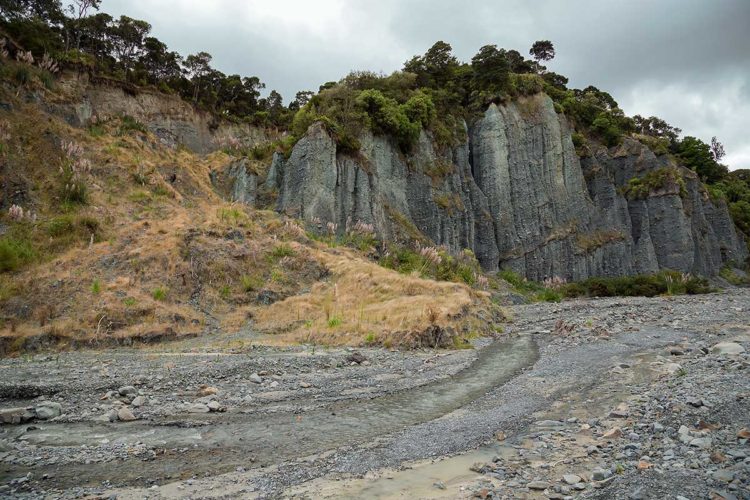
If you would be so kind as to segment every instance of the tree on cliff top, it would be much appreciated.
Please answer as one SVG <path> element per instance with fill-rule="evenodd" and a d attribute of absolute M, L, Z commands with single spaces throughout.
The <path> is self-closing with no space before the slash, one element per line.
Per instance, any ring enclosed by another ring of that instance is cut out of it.
<path fill-rule="evenodd" d="M 533 43 L 529 53 L 537 62 L 543 61 L 547 61 L 552 60 L 555 56 L 555 50 L 552 42 L 548 40 L 540 40 Z"/>

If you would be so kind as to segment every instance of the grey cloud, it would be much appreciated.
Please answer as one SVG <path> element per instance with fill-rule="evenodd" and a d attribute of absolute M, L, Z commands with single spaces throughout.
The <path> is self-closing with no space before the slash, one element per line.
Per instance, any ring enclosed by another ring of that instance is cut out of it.
<path fill-rule="evenodd" d="M 750 0 L 664 0 L 657 2 L 646 0 L 580 0 L 575 2 L 558 0 L 462 0 L 383 0 L 376 2 L 361 0 L 328 0 L 328 7 L 311 4 L 318 8 L 332 10 L 318 22 L 304 27 L 287 20 L 283 14 L 268 23 L 248 12 L 250 5 L 273 6 L 239 0 L 219 0 L 203 5 L 201 14 L 193 14 L 195 3 L 184 0 L 104 0 L 104 11 L 146 19 L 154 25 L 154 34 L 183 54 L 206 50 L 214 55 L 215 66 L 227 73 L 255 75 L 289 99 L 299 89 L 315 89 L 323 82 L 338 79 L 354 68 L 388 72 L 395 70 L 410 56 L 422 53 L 437 39 L 451 43 L 458 58 L 468 60 L 483 45 L 489 43 L 526 52 L 535 39 L 550 39 L 556 44 L 557 56 L 548 68 L 569 77 L 572 86 L 583 87 L 591 84 L 610 92 L 628 113 L 657 113 L 666 120 L 707 141 L 714 134 L 725 142 L 732 168 L 750 168 L 750 138 L 745 135 L 750 126 L 750 32 Z M 293 10 L 292 0 L 280 2 Z"/>

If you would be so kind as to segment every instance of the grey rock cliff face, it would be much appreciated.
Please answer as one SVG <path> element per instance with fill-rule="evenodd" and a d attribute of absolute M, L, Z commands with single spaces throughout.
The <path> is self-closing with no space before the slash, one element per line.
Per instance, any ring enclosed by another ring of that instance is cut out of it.
<path fill-rule="evenodd" d="M 465 143 L 446 151 L 437 151 L 426 132 L 406 157 L 389 139 L 365 133 L 358 157 L 343 155 L 321 125 L 314 125 L 294 148 L 288 160 L 276 156 L 266 187 L 279 189 L 278 210 L 308 221 L 334 222 L 342 231 L 348 224 L 359 220 L 373 224 L 385 240 L 426 239 L 455 251 L 470 248 L 487 271 L 508 267 L 536 281 L 556 275 L 573 281 L 595 276 L 616 276 L 670 269 L 702 275 L 714 275 L 728 262 L 742 262 L 747 256 L 747 246 L 736 230 L 724 202 L 713 202 L 692 172 L 671 163 L 667 156 L 658 157 L 642 143 L 626 138 L 618 148 L 599 147 L 594 154 L 581 160 L 575 152 L 567 119 L 556 113 L 550 97 L 540 94 L 503 106 L 492 105 L 468 131 Z M 623 193 L 630 179 L 667 167 L 677 169 L 685 184 L 663 186 L 640 199 L 628 199 Z"/>
<path fill-rule="evenodd" d="M 341 232 L 348 224 L 359 220 L 373 224 L 383 239 L 406 241 L 423 238 L 456 251 L 472 249 L 485 269 L 510 268 L 535 281 L 554 276 L 577 280 L 593 276 L 614 276 L 653 272 L 666 268 L 703 275 L 715 275 L 726 262 L 745 260 L 748 248 L 735 229 L 724 203 L 711 201 L 692 172 L 678 166 L 685 180 L 684 189 L 660 189 L 641 199 L 628 199 L 621 193 L 630 179 L 670 165 L 667 156 L 657 157 L 647 147 L 630 138 L 611 150 L 602 147 L 583 161 L 576 154 L 567 120 L 556 113 L 550 97 L 540 94 L 502 106 L 492 105 L 470 129 L 465 143 L 445 151 L 437 151 L 426 132 L 407 156 L 389 139 L 364 133 L 360 154 L 355 157 L 338 153 L 334 142 L 321 125 L 314 125 L 293 149 L 288 160 L 276 155 L 265 188 L 279 190 L 277 210 L 310 221 L 336 223 Z"/>
<path fill-rule="evenodd" d="M 235 124 L 227 122 L 216 122 L 210 114 L 199 111 L 178 96 L 172 96 L 144 89 L 135 94 L 129 93 L 120 87 L 97 84 L 91 84 L 85 76 L 65 75 L 58 84 L 74 97 L 75 104 L 62 106 L 58 105 L 51 105 L 51 111 L 61 115 L 73 126 L 85 126 L 91 123 L 92 118 L 107 119 L 125 115 L 131 116 L 143 124 L 169 146 L 182 145 L 197 153 L 206 153 L 216 150 L 224 140 L 231 138 L 248 147 L 268 141 L 264 130 L 245 124 Z"/>

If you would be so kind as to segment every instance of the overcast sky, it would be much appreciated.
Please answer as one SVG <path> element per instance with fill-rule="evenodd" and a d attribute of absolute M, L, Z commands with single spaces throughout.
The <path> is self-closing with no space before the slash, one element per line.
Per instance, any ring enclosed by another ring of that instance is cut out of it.
<path fill-rule="evenodd" d="M 535 39 L 552 39 L 558 55 L 547 67 L 570 78 L 570 86 L 580 88 L 591 84 L 610 92 L 627 114 L 656 115 L 707 142 L 715 135 L 725 144 L 729 168 L 750 168 L 750 0 L 457 0 L 103 0 L 102 10 L 114 15 L 124 14 L 151 22 L 154 35 L 183 55 L 204 50 L 214 55 L 214 67 L 226 73 L 258 76 L 271 89 L 279 90 L 287 103 L 298 90 L 316 90 L 321 83 L 339 79 L 352 70 L 395 71 L 412 55 L 424 53 L 437 39 L 451 43 L 458 58 L 467 62 L 483 44 L 492 44 L 526 53 Z"/>

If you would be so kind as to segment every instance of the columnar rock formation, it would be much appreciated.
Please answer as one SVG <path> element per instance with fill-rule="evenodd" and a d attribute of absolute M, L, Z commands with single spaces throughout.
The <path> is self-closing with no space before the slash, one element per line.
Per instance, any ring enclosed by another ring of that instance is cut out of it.
<path fill-rule="evenodd" d="M 314 125 L 294 147 L 288 160 L 276 155 L 265 187 L 278 191 L 277 209 L 308 221 L 334 222 L 341 229 L 358 220 L 373 224 L 385 240 L 427 239 L 456 251 L 471 248 L 485 269 L 511 268 L 534 280 L 555 276 L 578 280 L 597 275 L 612 276 L 652 272 L 665 268 L 711 276 L 729 261 L 742 262 L 747 256 L 747 247 L 733 225 L 724 202 L 713 202 L 692 172 L 673 164 L 666 155 L 658 156 L 641 143 L 628 138 L 617 148 L 598 147 L 586 158 L 578 159 L 566 118 L 556 113 L 550 97 L 540 94 L 501 106 L 492 105 L 468 131 L 466 143 L 446 150 L 436 150 L 430 137 L 423 132 L 414 150 L 405 156 L 389 138 L 364 134 L 360 153 L 355 156 L 339 153 L 333 140 L 321 125 Z M 624 195 L 629 180 L 666 167 L 676 169 L 683 181 L 665 183 L 639 196 Z"/>

